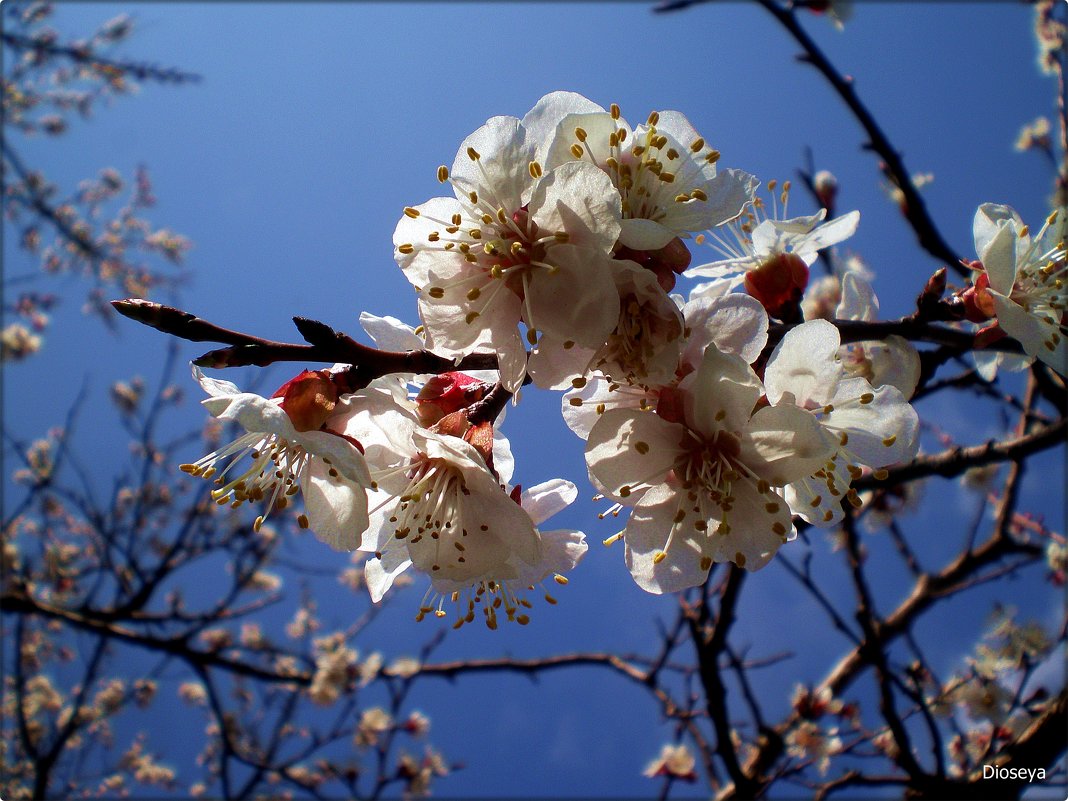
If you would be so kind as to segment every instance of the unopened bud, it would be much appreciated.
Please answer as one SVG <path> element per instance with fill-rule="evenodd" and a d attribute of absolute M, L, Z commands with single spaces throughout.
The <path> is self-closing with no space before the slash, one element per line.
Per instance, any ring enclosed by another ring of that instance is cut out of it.
<path fill-rule="evenodd" d="M 829 210 L 833 209 L 838 187 L 838 183 L 836 178 L 829 170 L 819 170 L 813 178 L 813 186 L 818 199 L 823 207 Z"/>
<path fill-rule="evenodd" d="M 338 389 L 330 372 L 326 370 L 314 371 L 306 370 L 281 386 L 271 397 L 282 398 L 281 408 L 287 413 L 297 431 L 308 431 L 319 430 L 333 412 L 338 398 Z"/>

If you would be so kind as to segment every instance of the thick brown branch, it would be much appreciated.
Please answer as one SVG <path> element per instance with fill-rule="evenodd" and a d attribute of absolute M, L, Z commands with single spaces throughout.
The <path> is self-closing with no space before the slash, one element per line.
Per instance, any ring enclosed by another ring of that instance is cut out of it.
<path fill-rule="evenodd" d="M 874 489 L 932 476 L 955 477 L 971 468 L 999 462 L 1020 460 L 1030 455 L 1063 443 L 1068 429 L 1068 418 L 1064 418 L 1025 436 L 1003 442 L 993 441 L 983 445 L 952 448 L 933 455 L 919 457 L 910 463 L 888 470 L 885 478 L 881 480 L 870 475 L 854 481 L 853 486 L 858 489 Z"/>
<path fill-rule="evenodd" d="M 350 379 L 354 389 L 364 386 L 373 378 L 396 373 L 438 374 L 455 370 L 496 370 L 498 365 L 496 355 L 491 353 L 472 353 L 457 362 L 426 350 L 400 351 L 385 351 L 364 345 L 320 322 L 298 317 L 294 319 L 299 331 L 311 344 L 297 344 L 277 342 L 221 327 L 185 311 L 161 304 L 138 299 L 112 300 L 112 306 L 122 315 L 167 334 L 192 341 L 208 341 L 226 343 L 229 347 L 210 351 L 194 361 L 201 367 L 221 368 L 252 365 L 262 366 L 281 361 L 295 361 L 351 364 Z"/>

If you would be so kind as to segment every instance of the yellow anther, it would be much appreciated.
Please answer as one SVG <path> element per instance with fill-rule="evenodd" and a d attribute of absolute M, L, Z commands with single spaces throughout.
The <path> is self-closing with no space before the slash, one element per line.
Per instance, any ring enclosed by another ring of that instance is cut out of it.
<path fill-rule="evenodd" d="M 573 144 L 570 149 L 571 154 L 576 158 L 581 158 L 584 154 L 583 148 L 578 144 Z"/>
<path fill-rule="evenodd" d="M 613 103 L 610 106 L 610 115 L 613 120 L 617 120 L 621 117 L 621 112 L 620 108 L 617 104 Z"/>
<path fill-rule="evenodd" d="M 475 287 L 468 291 L 466 296 L 468 300 L 472 301 L 477 300 L 481 293 L 480 288 Z"/>
<path fill-rule="evenodd" d="M 587 382 L 586 378 L 581 376 L 574 378 L 571 382 L 572 386 L 576 389 L 581 389 L 586 386 Z"/>
<path fill-rule="evenodd" d="M 530 622 L 529 616 L 524 614 L 520 614 L 515 618 L 516 622 L 522 625 L 526 625 Z"/>
<path fill-rule="evenodd" d="M 420 217 L 420 211 L 412 207 L 405 207 L 404 212 L 405 216 L 414 219 Z"/>
<path fill-rule="evenodd" d="M 709 163 L 715 163 L 719 160 L 721 153 L 717 150 L 711 150 L 705 157 L 705 161 Z"/>
<path fill-rule="evenodd" d="M 265 519 L 263 516 L 258 516 L 255 520 L 253 526 L 254 531 L 258 533 L 260 531 Z"/>
<path fill-rule="evenodd" d="M 700 189 L 695 188 L 690 192 L 691 197 L 698 200 L 703 202 L 708 200 L 708 197 L 706 193 Z"/>
<path fill-rule="evenodd" d="M 472 147 L 468 147 L 466 152 L 468 156 L 472 161 L 476 161 L 480 159 L 480 154 Z"/>
<path fill-rule="evenodd" d="M 662 563 L 666 559 L 667 555 L 665 551 L 657 551 L 653 558 L 653 563 L 654 565 Z"/>
<path fill-rule="evenodd" d="M 881 481 L 886 479 L 889 475 L 888 471 L 884 469 L 878 469 L 873 471 L 873 475 L 875 479 Z"/>
<path fill-rule="evenodd" d="M 647 119 L 647 124 L 650 126 L 655 126 L 659 121 L 659 115 L 657 111 L 652 111 Z"/>
<path fill-rule="evenodd" d="M 1025 223 L 1018 231 L 1018 235 L 1021 239 L 1029 235 L 1029 227 Z"/>
<path fill-rule="evenodd" d="M 465 317 L 465 322 L 470 325 L 476 318 L 480 316 L 478 311 L 472 311 L 467 313 Z"/>
<path fill-rule="evenodd" d="M 865 393 L 860 396 L 859 401 L 862 404 L 867 404 L 871 403 L 874 399 L 874 393 Z"/>
<path fill-rule="evenodd" d="M 398 251 L 402 254 L 406 255 L 410 254 L 414 252 L 414 248 L 413 244 L 407 243 L 398 246 Z"/>
<path fill-rule="evenodd" d="M 437 170 L 437 178 L 439 182 L 443 183 L 447 181 L 449 177 L 449 169 L 444 165 L 440 165 Z"/>
<path fill-rule="evenodd" d="M 435 286 L 428 289 L 428 295 L 432 298 L 439 299 L 443 298 L 445 293 L 444 288 Z"/>
<path fill-rule="evenodd" d="M 896 441 L 896 435 L 892 435 L 882 440 L 882 444 L 886 447 L 891 447 Z"/>
<path fill-rule="evenodd" d="M 565 576 L 558 574 L 554 574 L 554 581 L 559 585 L 563 586 L 568 584 L 568 580 Z"/>
<path fill-rule="evenodd" d="M 699 137 L 691 143 L 690 148 L 693 153 L 697 153 L 704 148 L 705 143 L 703 139 Z"/>
<path fill-rule="evenodd" d="M 674 182 L 675 176 L 669 172 L 663 171 L 658 176 L 660 180 L 666 183 L 670 183 Z"/>
<path fill-rule="evenodd" d="M 569 404 L 576 407 L 581 407 L 583 404 L 583 400 L 577 397 L 569 399 Z"/>
<path fill-rule="evenodd" d="M 528 171 L 532 178 L 536 179 L 541 177 L 543 173 L 541 165 L 536 161 L 531 161 L 528 165 Z"/>
<path fill-rule="evenodd" d="M 587 133 L 584 129 L 580 127 L 576 127 L 574 133 L 579 142 L 585 142 L 587 138 Z"/>
<path fill-rule="evenodd" d="M 529 344 L 536 346 L 538 341 L 537 336 L 537 331 L 532 328 L 528 328 L 526 332 L 526 338 Z"/>
<path fill-rule="evenodd" d="M 636 441 L 634 444 L 635 449 L 641 454 L 644 455 L 648 453 L 650 449 L 649 443 L 642 441 Z"/>

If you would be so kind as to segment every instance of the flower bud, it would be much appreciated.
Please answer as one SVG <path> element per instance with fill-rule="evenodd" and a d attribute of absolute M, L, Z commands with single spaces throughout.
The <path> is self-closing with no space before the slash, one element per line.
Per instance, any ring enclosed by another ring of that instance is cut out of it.
<path fill-rule="evenodd" d="M 448 372 L 430 378 L 422 388 L 416 397 L 419 418 L 422 425 L 428 427 L 435 425 L 445 416 L 471 405 L 484 397 L 491 388 L 491 385 L 460 372 Z"/>
<path fill-rule="evenodd" d="M 801 300 L 809 278 L 809 268 L 800 257 L 792 253 L 782 253 L 774 256 L 746 274 L 744 281 L 746 291 L 760 302 L 771 316 L 781 319 L 792 318 L 791 311 Z"/>
<path fill-rule="evenodd" d="M 326 370 L 314 371 L 306 370 L 287 382 L 274 393 L 273 398 L 283 398 L 281 406 L 290 418 L 296 430 L 301 432 L 319 430 L 333 412 L 338 398 L 338 390 L 330 372 Z"/>

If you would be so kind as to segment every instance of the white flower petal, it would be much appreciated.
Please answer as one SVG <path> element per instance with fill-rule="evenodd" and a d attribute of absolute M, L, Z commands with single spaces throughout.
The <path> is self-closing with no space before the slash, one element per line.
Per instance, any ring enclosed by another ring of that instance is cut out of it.
<path fill-rule="evenodd" d="M 535 525 L 539 525 L 550 517 L 561 511 L 576 500 L 578 493 L 577 487 L 571 482 L 563 479 L 552 479 L 529 488 L 521 494 L 521 505 Z"/>
<path fill-rule="evenodd" d="M 619 302 L 612 276 L 612 264 L 609 258 L 595 250 L 568 245 L 559 245 L 552 248 L 548 257 L 555 270 L 541 269 L 534 272 L 529 281 L 526 302 L 533 319 L 526 319 L 527 324 L 559 338 L 565 338 L 587 347 L 599 347 L 615 327 L 619 317 Z"/>
<path fill-rule="evenodd" d="M 753 415 L 742 440 L 742 462 L 755 474 L 775 486 L 781 486 L 814 473 L 834 453 L 837 443 L 810 412 L 791 406 L 772 406 L 762 408 Z"/>
<path fill-rule="evenodd" d="M 241 394 L 240 390 L 234 383 L 227 381 L 212 378 L 205 375 L 199 366 L 191 364 L 193 376 L 208 395 L 212 397 L 220 397 Z"/>
<path fill-rule="evenodd" d="M 993 236 L 979 255 L 989 278 L 991 290 L 1004 295 L 1010 294 L 1016 277 L 1017 237 L 1016 229 L 1009 222 L 1002 222 Z"/>
<path fill-rule="evenodd" d="M 900 391 L 905 399 L 911 398 L 915 391 L 921 375 L 921 362 L 919 354 L 915 347 L 902 337 L 891 335 L 881 342 L 865 343 L 872 366 L 871 384 L 876 387 L 887 385 L 895 387 Z"/>
<path fill-rule="evenodd" d="M 400 546 L 383 552 L 381 558 L 369 558 L 365 565 L 365 580 L 370 593 L 371 599 L 374 603 L 380 602 L 385 594 L 392 585 L 397 576 L 404 572 L 412 563 L 408 557 L 406 549 Z"/>
<path fill-rule="evenodd" d="M 760 302 L 748 295 L 733 294 L 720 297 L 693 297 L 683 308 L 686 325 L 690 332 L 682 354 L 682 361 L 695 367 L 700 364 L 707 344 L 714 343 L 721 352 L 737 355 L 750 364 L 760 355 L 766 343 L 769 321 L 767 314 Z"/>
<path fill-rule="evenodd" d="M 835 314 L 840 319 L 871 321 L 878 318 L 879 302 L 870 283 L 856 271 L 849 271 L 841 278 L 841 298 Z"/>
<path fill-rule="evenodd" d="M 840 334 L 833 324 L 825 320 L 818 319 L 806 322 L 790 330 L 776 347 L 767 364 L 764 381 L 768 399 L 772 404 L 777 404 L 785 392 L 790 392 L 802 407 L 808 402 L 818 405 L 826 404 L 834 394 L 843 369 L 837 355 L 841 342 Z"/>
<path fill-rule="evenodd" d="M 916 412 L 896 387 L 885 386 L 874 389 L 862 378 L 842 380 L 835 396 L 829 400 L 835 409 L 824 417 L 824 424 L 834 431 L 847 433 L 849 450 L 865 465 L 877 468 L 910 460 L 915 456 L 918 447 L 919 419 Z M 866 404 L 859 404 L 855 400 L 866 394 L 873 394 L 873 400 Z"/>
<path fill-rule="evenodd" d="M 1008 334 L 1020 342 L 1024 350 L 1030 357 L 1038 359 L 1062 375 L 1068 375 L 1068 339 L 1059 327 L 1043 316 L 1028 312 L 1020 305 L 992 290 L 991 295 L 999 325 Z"/>
<path fill-rule="evenodd" d="M 463 199 L 471 191 L 477 192 L 480 198 L 495 207 L 514 211 L 526 202 L 532 180 L 529 171 L 529 163 L 534 157 L 534 144 L 526 140 L 526 132 L 518 118 L 507 116 L 496 116 L 461 142 L 450 173 L 458 199 Z M 480 156 L 473 160 L 468 153 L 472 150 Z"/>
<path fill-rule="evenodd" d="M 634 581 L 645 591 L 656 594 L 675 592 L 702 584 L 708 576 L 708 570 L 700 567 L 708 541 L 708 536 L 689 525 L 679 527 L 674 534 L 669 547 L 664 551 L 668 536 L 674 525 L 674 519 L 680 508 L 687 505 L 685 496 L 666 484 L 660 484 L 647 492 L 633 510 L 625 530 L 624 541 L 626 545 L 625 559 Z M 667 554 L 658 563 L 657 556 L 662 551 Z"/>
<path fill-rule="evenodd" d="M 680 385 L 684 398 L 686 419 L 691 428 L 707 436 L 711 436 L 722 430 L 739 431 L 745 427 L 762 392 L 760 381 L 747 363 L 741 357 L 721 352 L 714 342 L 706 347 L 702 361 L 696 372 L 689 374 Z"/>
<path fill-rule="evenodd" d="M 604 112 L 603 108 L 580 94 L 567 91 L 555 91 L 542 97 L 528 113 L 523 117 L 522 122 L 528 141 L 536 144 L 535 158 L 541 162 L 543 167 L 547 169 L 557 165 L 550 163 L 547 153 L 557 132 L 558 125 L 569 115 Z"/>
<path fill-rule="evenodd" d="M 659 223 L 648 219 L 637 218 L 622 220 L 619 242 L 629 248 L 640 251 L 649 250 L 657 250 L 665 246 L 676 237 L 675 231 Z"/>
<path fill-rule="evenodd" d="M 570 245 L 593 248 L 607 254 L 611 251 L 620 234 L 621 199 L 609 176 L 593 164 L 572 160 L 548 172 L 535 185 L 529 206 L 532 219 L 542 231 L 552 233 L 566 231 Z"/>
<path fill-rule="evenodd" d="M 589 471 L 606 490 L 609 496 L 619 501 L 637 495 L 649 484 L 659 484 L 682 454 L 681 444 L 685 436 L 685 428 L 679 424 L 667 422 L 653 413 L 621 409 L 606 411 L 591 429 L 586 446 L 586 458 Z"/>
<path fill-rule="evenodd" d="M 302 489 L 305 507 L 311 529 L 319 539 L 338 551 L 351 551 L 360 547 L 362 535 L 369 525 L 367 496 L 363 486 L 342 476 L 330 477 L 329 468 L 320 458 L 312 458 L 302 481 Z"/>
<path fill-rule="evenodd" d="M 976 253 L 981 254 L 997 234 L 1003 223 L 1014 223 L 1019 227 L 1023 226 L 1022 218 L 1010 207 L 1002 204 L 984 203 L 978 207 L 973 220 L 973 236 Z"/>
<path fill-rule="evenodd" d="M 414 328 L 391 316 L 379 316 L 366 312 L 361 312 L 359 318 L 361 326 L 379 348 L 389 350 L 398 351 L 419 350 L 424 347 L 424 340 L 416 334 Z"/>
<path fill-rule="evenodd" d="M 595 353 L 595 349 L 584 347 L 557 335 L 546 333 L 539 340 L 537 346 L 530 356 L 528 370 L 536 386 L 545 389 L 557 390 L 570 388 L 574 378 L 585 374 Z M 565 342 L 572 342 L 572 346 L 568 348 L 563 347 Z"/>
<path fill-rule="evenodd" d="M 705 550 L 711 555 L 714 562 L 731 562 L 751 571 L 759 570 L 768 563 L 783 543 L 793 538 L 794 534 L 789 507 L 776 493 L 761 494 L 753 483 L 747 480 L 733 483 L 731 491 L 733 499 L 732 508 L 727 518 L 730 532 L 724 533 L 713 522 L 709 523 L 708 545 Z M 776 529 L 781 530 L 783 534 L 776 533 Z"/>

